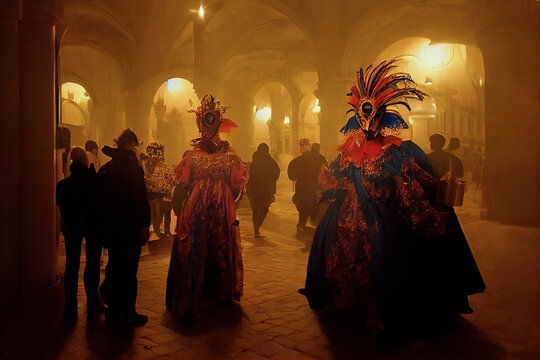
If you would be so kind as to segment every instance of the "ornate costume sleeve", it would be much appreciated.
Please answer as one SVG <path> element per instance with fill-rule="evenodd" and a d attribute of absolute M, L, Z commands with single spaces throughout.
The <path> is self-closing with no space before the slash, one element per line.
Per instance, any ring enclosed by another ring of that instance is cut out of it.
<path fill-rule="evenodd" d="M 324 196 L 329 199 L 334 199 L 336 196 L 336 191 L 342 189 L 346 188 L 345 182 L 345 178 L 335 174 L 340 172 L 337 170 L 338 166 L 340 157 L 335 160 L 329 165 L 323 165 L 319 174 L 318 181 Z"/>
<path fill-rule="evenodd" d="M 237 194 L 241 192 L 245 188 L 247 180 L 247 168 L 238 156 L 234 155 L 231 155 L 231 177 L 230 182 L 231 186 L 231 190 L 233 194 Z"/>
<path fill-rule="evenodd" d="M 332 174 L 328 166 L 329 165 L 323 165 L 319 174 L 318 180 L 319 184 L 320 185 L 323 192 L 325 192 L 329 190 L 335 190 L 337 184 L 335 176 Z"/>
<path fill-rule="evenodd" d="M 415 160 L 412 158 L 406 161 L 403 161 L 401 171 L 398 175 L 394 177 L 396 188 L 396 197 L 400 204 L 400 209 L 401 217 L 411 225 L 414 230 L 422 231 L 428 237 L 440 236 L 445 232 L 447 223 L 448 213 L 438 210 L 431 204 L 427 195 L 424 190 L 424 187 L 430 187 L 435 185 L 437 180 L 418 165 Z"/>
<path fill-rule="evenodd" d="M 173 170 L 177 180 L 181 184 L 188 186 L 190 185 L 191 160 L 191 155 L 187 153 L 183 155 L 183 157 L 179 164 L 176 165 Z"/>

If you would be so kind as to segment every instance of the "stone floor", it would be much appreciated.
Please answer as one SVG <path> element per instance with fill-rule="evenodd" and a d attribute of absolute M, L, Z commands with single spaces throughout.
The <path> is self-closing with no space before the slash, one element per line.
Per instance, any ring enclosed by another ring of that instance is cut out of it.
<path fill-rule="evenodd" d="M 171 359 L 443 359 L 540 359 L 540 288 L 539 283 L 540 229 L 510 226 L 480 219 L 481 210 L 476 200 L 478 192 L 470 191 L 465 206 L 456 209 L 487 286 L 485 293 L 472 296 L 470 301 L 475 313 L 458 318 L 454 324 L 421 340 L 391 345 L 376 342 L 360 329 L 350 328 L 330 318 L 321 317 L 307 306 L 305 298 L 296 292 L 303 286 L 312 233 L 299 239 L 295 235 L 296 212 L 291 202 L 291 185 L 282 175 L 276 200 L 262 230 L 266 237 L 254 239 L 250 221 L 250 210 L 246 200 L 240 203 L 238 214 L 241 224 L 245 273 L 244 297 L 239 305 L 220 309 L 190 328 L 180 325 L 165 309 L 165 288 L 171 240 L 150 242 L 149 252 L 140 262 L 138 310 L 151 318 L 147 326 L 135 329 L 106 326 L 103 317 L 86 318 L 84 293 L 81 280 L 79 295 L 79 316 L 76 322 L 64 321 L 61 281 L 46 291 L 8 309 L 1 309 L 0 359 L 105 359 L 109 358 L 134 359 L 160 358 Z M 66 258 L 59 256 L 59 269 Z"/>

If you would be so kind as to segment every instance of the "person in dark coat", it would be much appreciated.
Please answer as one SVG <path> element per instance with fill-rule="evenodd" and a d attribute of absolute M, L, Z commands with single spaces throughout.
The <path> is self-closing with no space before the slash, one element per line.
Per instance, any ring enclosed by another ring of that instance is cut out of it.
<path fill-rule="evenodd" d="M 100 261 L 102 250 L 102 246 L 97 229 L 97 175 L 92 164 L 89 169 L 87 154 L 82 148 L 76 147 L 71 150 L 70 176 L 60 181 L 56 187 L 56 202 L 60 209 L 62 221 L 62 231 L 65 239 L 66 263 L 64 278 L 65 304 L 66 315 L 77 316 L 77 301 L 78 279 L 82 241 L 85 237 L 86 266 L 84 272 L 84 283 L 87 300 L 87 310 L 89 314 L 96 313 L 102 309 L 99 304 L 98 288 L 100 279 Z"/>
<path fill-rule="evenodd" d="M 300 139 L 300 149 L 303 154 L 290 161 L 288 168 L 288 175 L 291 180 L 296 181 L 295 189 L 295 193 L 293 197 L 293 201 L 299 213 L 299 218 L 297 226 L 297 232 L 301 232 L 305 230 L 305 226 L 308 218 L 311 216 L 312 220 L 316 218 L 318 210 L 316 195 L 321 189 L 318 182 L 318 176 L 323 165 L 327 164 L 326 159 L 319 153 L 320 145 L 315 143 L 310 147 L 309 144 L 309 139 Z"/>
<path fill-rule="evenodd" d="M 137 272 L 142 246 L 147 243 L 149 236 L 149 228 L 151 221 L 150 208 L 145 185 L 144 172 L 141 166 L 140 155 L 136 147 L 140 145 L 136 135 L 131 129 L 127 129 L 116 139 L 117 149 L 106 146 L 101 151 L 106 155 L 113 158 L 99 170 L 99 175 L 104 195 L 103 199 L 104 229 L 107 235 L 105 244 L 109 253 L 109 259 L 105 272 L 105 279 L 100 288 L 101 293 L 105 302 L 108 306 L 106 313 L 106 322 L 112 322 L 122 321 L 125 326 L 142 326 L 148 321 L 147 316 L 138 314 L 135 309 L 137 293 Z"/>
<path fill-rule="evenodd" d="M 429 137 L 432 152 L 426 155 L 439 178 L 441 178 L 449 172 L 456 178 L 462 178 L 464 174 L 462 161 L 456 156 L 448 152 L 443 150 L 446 139 L 443 135 L 438 134 L 434 134 Z"/>
<path fill-rule="evenodd" d="M 279 177 L 280 169 L 277 163 L 271 156 L 269 152 L 269 146 L 265 143 L 261 143 L 253 154 L 252 161 L 249 172 L 249 178 L 247 184 L 247 192 L 250 202 L 253 214 L 253 224 L 255 237 L 260 237 L 260 228 L 267 214 L 273 198 L 276 192 L 276 183 Z"/>

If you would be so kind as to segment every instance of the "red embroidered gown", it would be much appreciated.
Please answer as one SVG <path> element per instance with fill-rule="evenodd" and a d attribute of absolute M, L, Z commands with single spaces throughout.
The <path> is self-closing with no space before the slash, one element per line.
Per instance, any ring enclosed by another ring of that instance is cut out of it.
<path fill-rule="evenodd" d="M 235 196 L 244 188 L 246 180 L 246 169 L 238 156 L 230 152 L 208 153 L 199 149 L 185 153 L 181 161 L 174 169 L 178 181 L 188 187 L 190 195 L 178 220 L 176 237 L 173 245 L 167 284 L 166 304 L 168 309 L 178 317 L 193 320 L 197 319 L 206 308 L 217 302 L 239 301 L 242 294 L 243 280 L 243 268 L 241 254 L 241 247 L 236 214 Z"/>
<path fill-rule="evenodd" d="M 328 167 L 323 168 L 319 179 L 325 194 L 332 201 L 316 232 L 310 254 L 305 288 L 299 291 L 308 298 L 311 307 L 317 309 L 332 309 L 346 314 L 348 318 L 376 331 L 383 329 L 400 330 L 462 313 L 472 312 L 467 300 L 467 296 L 484 290 L 485 286 L 453 209 L 449 207 L 438 207 L 432 203 L 430 194 L 435 188 L 437 178 L 423 151 L 410 141 L 404 141 L 392 136 L 366 140 L 361 130 L 351 130 L 340 147 L 341 155 Z"/>

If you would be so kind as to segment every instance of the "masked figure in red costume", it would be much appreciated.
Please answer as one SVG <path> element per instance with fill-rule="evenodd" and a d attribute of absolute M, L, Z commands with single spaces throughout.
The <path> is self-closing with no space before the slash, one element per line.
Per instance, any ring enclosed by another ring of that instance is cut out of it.
<path fill-rule="evenodd" d="M 197 124 L 202 137 L 193 141 L 194 149 L 185 153 L 181 161 L 174 169 L 178 181 L 186 187 L 189 193 L 188 200 L 178 219 L 177 234 L 173 245 L 167 284 L 166 307 L 179 318 L 186 321 L 195 321 L 210 307 L 217 303 L 227 303 L 240 300 L 243 286 L 243 269 L 236 211 L 235 199 L 245 186 L 246 178 L 246 170 L 240 158 L 232 152 L 228 142 L 220 140 L 219 131 L 228 131 L 237 125 L 222 117 L 227 107 L 223 107 L 211 96 L 206 94 L 196 112 Z"/>
<path fill-rule="evenodd" d="M 436 206 L 432 200 L 438 177 L 422 150 L 411 141 L 404 141 L 390 133 L 408 126 L 395 108 L 399 104 L 411 110 L 407 100 L 414 99 L 422 101 L 426 94 L 415 88 L 415 83 L 407 73 L 389 73 L 397 66 L 396 59 L 357 72 L 358 86 L 352 87 L 349 99 L 354 114 L 342 130 L 346 137 L 338 149 L 341 154 L 328 166 L 323 168 L 319 177 L 325 196 L 331 200 L 331 204 L 317 229 L 310 253 L 305 289 L 299 291 L 306 296 L 312 308 L 336 312 L 376 333 L 385 330 L 392 334 L 409 331 L 416 326 L 424 328 L 462 313 L 472 313 L 467 296 L 484 290 L 484 283 L 452 207 Z"/>

